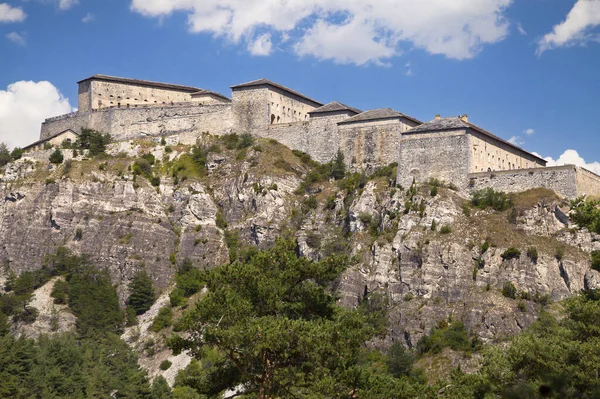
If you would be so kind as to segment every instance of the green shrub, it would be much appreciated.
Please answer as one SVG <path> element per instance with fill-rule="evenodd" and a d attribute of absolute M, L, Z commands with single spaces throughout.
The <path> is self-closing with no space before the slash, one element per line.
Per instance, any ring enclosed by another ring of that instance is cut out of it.
<path fill-rule="evenodd" d="M 221 229 L 226 229 L 228 226 L 228 224 L 221 210 L 219 210 L 216 215 L 216 221 L 215 219 L 216 225 L 217 227 Z"/>
<path fill-rule="evenodd" d="M 21 158 L 24 152 L 21 148 L 17 147 L 15 147 L 10 154 L 10 155 L 13 160 L 17 160 Z"/>
<path fill-rule="evenodd" d="M 59 280 L 55 282 L 55 283 L 51 292 L 51 297 L 55 299 L 53 300 L 54 304 L 67 304 L 68 300 L 69 284 L 64 280 Z"/>
<path fill-rule="evenodd" d="M 505 260 L 509 260 L 516 259 L 520 258 L 521 254 L 520 250 L 517 249 L 517 248 L 511 247 L 507 249 L 501 254 L 502 259 Z"/>
<path fill-rule="evenodd" d="M 527 309 L 526 306 L 525 302 L 523 300 L 519 300 L 517 304 L 517 306 L 518 310 L 522 312 L 526 312 Z"/>
<path fill-rule="evenodd" d="M 422 337 L 417 344 L 417 351 L 419 354 L 432 353 L 440 353 L 443 349 L 447 347 L 453 350 L 469 352 L 478 348 L 477 341 L 470 338 L 462 322 L 455 322 L 448 325 L 448 323 L 440 323 L 438 327 L 434 327 L 429 334 Z"/>
<path fill-rule="evenodd" d="M 54 164 L 60 164 L 63 162 L 64 158 L 64 157 L 60 149 L 57 149 L 50 155 L 49 160 L 50 162 Z"/>
<path fill-rule="evenodd" d="M 150 180 L 151 185 L 155 187 L 157 187 L 159 186 L 161 181 L 159 176 L 153 176 Z"/>
<path fill-rule="evenodd" d="M 165 306 L 160 309 L 158 314 L 154 320 L 152 324 L 152 331 L 158 332 L 172 325 L 172 321 L 173 314 L 171 306 Z"/>
<path fill-rule="evenodd" d="M 318 201 L 317 201 L 316 197 L 311 195 L 306 199 L 304 203 L 308 209 L 317 209 L 318 205 Z"/>
<path fill-rule="evenodd" d="M 527 256 L 533 263 L 537 263 L 538 257 L 538 253 L 537 248 L 533 247 L 529 247 L 526 252 Z"/>
<path fill-rule="evenodd" d="M 106 146 L 110 143 L 112 139 L 109 133 L 104 134 L 94 130 L 90 129 L 82 129 L 80 134 L 76 143 L 72 146 L 79 149 L 85 149 L 89 150 L 89 155 L 94 156 L 99 155 L 105 152 Z"/>
<path fill-rule="evenodd" d="M 167 370 L 171 367 L 172 363 L 172 362 L 168 360 L 165 360 L 160 363 L 160 370 L 164 370 L 163 371 Z"/>
<path fill-rule="evenodd" d="M 82 229 L 81 228 L 77 228 L 75 233 L 75 237 L 74 237 L 76 241 L 80 241 L 82 239 L 83 233 Z"/>
<path fill-rule="evenodd" d="M 571 211 L 570 218 L 581 228 L 587 228 L 590 232 L 600 233 L 600 200 L 587 200 L 581 197 L 571 201 Z"/>
<path fill-rule="evenodd" d="M 560 246 L 561 247 L 557 247 L 555 253 L 555 259 L 560 262 L 564 258 L 565 252 L 565 251 L 564 247 Z"/>
<path fill-rule="evenodd" d="M 176 288 L 170 293 L 169 297 L 170 299 L 170 303 L 172 307 L 181 306 L 185 305 L 187 302 L 187 300 L 184 295 L 182 290 L 180 288 Z"/>
<path fill-rule="evenodd" d="M 321 245 L 321 238 L 319 234 L 311 231 L 307 233 L 306 238 L 306 244 L 311 248 L 315 249 L 320 247 Z"/>
<path fill-rule="evenodd" d="M 430 196 L 434 197 L 437 196 L 438 192 L 438 188 L 437 186 L 433 186 L 430 191 Z"/>
<path fill-rule="evenodd" d="M 591 268 L 595 270 L 600 271 L 600 251 L 593 251 L 591 254 Z"/>
<path fill-rule="evenodd" d="M 443 234 L 450 234 L 452 231 L 451 227 L 447 225 L 445 225 L 440 228 L 440 233 Z"/>
<path fill-rule="evenodd" d="M 395 341 L 390 348 L 387 354 L 386 363 L 388 368 L 388 372 L 397 378 L 410 375 L 415 361 L 414 356 L 410 352 L 405 349 L 403 345 Z"/>
<path fill-rule="evenodd" d="M 480 249 L 480 253 L 481 255 L 485 254 L 488 250 L 490 245 L 488 241 L 486 240 L 482 245 Z"/>
<path fill-rule="evenodd" d="M 468 217 L 470 217 L 471 213 L 471 209 L 468 203 L 466 202 L 465 201 L 462 205 L 462 210 L 464 215 Z"/>
<path fill-rule="evenodd" d="M 437 231 L 437 224 L 435 220 L 436 219 L 433 219 L 431 225 L 430 230 L 433 231 Z"/>
<path fill-rule="evenodd" d="M 512 202 L 507 196 L 504 192 L 496 191 L 491 188 L 488 188 L 480 190 L 474 192 L 471 200 L 471 204 L 476 207 L 482 209 L 490 207 L 497 211 L 503 211 L 508 209 L 512 206 Z"/>
<path fill-rule="evenodd" d="M 512 282 L 506 282 L 503 284 L 502 291 L 502 295 L 508 298 L 515 299 L 517 294 L 517 290 L 515 286 Z"/>

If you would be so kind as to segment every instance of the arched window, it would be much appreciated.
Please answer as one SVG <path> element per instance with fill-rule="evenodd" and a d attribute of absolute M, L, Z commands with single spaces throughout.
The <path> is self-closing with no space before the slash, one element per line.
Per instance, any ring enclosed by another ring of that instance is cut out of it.
<path fill-rule="evenodd" d="M 274 114 L 272 114 L 271 117 L 271 123 L 272 125 L 275 121 L 275 117 L 276 118 Z"/>
<path fill-rule="evenodd" d="M 281 122 L 280 121 L 280 116 L 277 116 L 277 123 Z"/>

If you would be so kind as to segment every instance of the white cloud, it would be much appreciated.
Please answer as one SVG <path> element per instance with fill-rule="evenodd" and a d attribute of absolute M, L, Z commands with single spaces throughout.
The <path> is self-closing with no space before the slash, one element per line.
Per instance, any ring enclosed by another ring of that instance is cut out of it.
<path fill-rule="evenodd" d="M 594 27 L 600 25 L 600 1 L 596 0 L 578 0 L 562 23 L 554 26 L 552 32 L 545 35 L 538 43 L 537 53 L 540 54 L 547 50 L 559 47 L 585 43 L 594 37 L 589 34 L 589 29 Z"/>
<path fill-rule="evenodd" d="M 22 34 L 20 34 L 16 32 L 11 32 L 6 35 L 6 36 L 9 40 L 16 44 L 21 46 L 25 46 L 26 44 L 26 37 Z"/>
<path fill-rule="evenodd" d="M 41 122 L 46 118 L 72 112 L 68 99 L 63 97 L 56 87 L 46 81 L 35 82 L 29 81 L 20 81 L 9 85 L 7 90 L 0 90 L 0 141 L 4 142 L 10 147 L 18 146 L 22 147 L 39 139 Z"/>
<path fill-rule="evenodd" d="M 7 22 L 5 23 L 14 22 L 21 22 L 25 20 L 26 16 L 25 12 L 21 8 L 13 7 L 6 3 L 0 3 L 0 23 Z"/>
<path fill-rule="evenodd" d="M 519 34 L 523 35 L 527 35 L 527 33 L 522 26 L 521 23 L 518 23 L 517 26 L 517 30 L 519 33 Z"/>
<path fill-rule="evenodd" d="M 513 136 L 507 141 L 514 145 L 519 146 L 520 146 L 524 145 L 524 141 L 518 136 Z"/>
<path fill-rule="evenodd" d="M 525 134 L 530 135 L 534 134 L 535 132 L 536 131 L 532 128 L 528 128 L 530 129 L 526 129 L 524 132 Z"/>
<path fill-rule="evenodd" d="M 88 13 L 82 18 L 82 22 L 85 23 L 87 23 L 92 22 L 95 18 L 95 17 L 92 13 Z"/>
<path fill-rule="evenodd" d="M 266 56 L 270 55 L 272 51 L 271 35 L 267 33 L 265 34 L 261 35 L 253 40 L 248 46 L 248 50 L 252 55 L 257 56 Z"/>
<path fill-rule="evenodd" d="M 77 0 L 60 0 L 58 5 L 60 10 L 68 10 L 80 2 Z"/>
<path fill-rule="evenodd" d="M 270 41 L 278 39 L 274 46 L 289 42 L 289 46 L 299 55 L 331 60 L 338 63 L 351 63 L 361 65 L 369 63 L 386 64 L 389 59 L 413 47 L 423 49 L 427 52 L 461 60 L 474 57 L 484 45 L 501 41 L 508 33 L 509 25 L 504 18 L 504 11 L 514 0 L 419 0 L 189 0 L 132 0 L 131 7 L 133 11 L 149 17 L 164 17 L 176 12 L 184 12 L 188 14 L 189 31 L 209 33 L 235 43 L 247 42 L 250 52 L 256 43 L 255 33 L 257 29 L 271 33 Z"/>
<path fill-rule="evenodd" d="M 579 155 L 577 151 L 572 149 L 568 149 L 556 160 L 550 157 L 543 158 L 548 162 L 546 166 L 554 166 L 571 164 L 582 167 L 591 171 L 597 174 L 600 174 L 600 162 L 595 161 L 595 162 L 588 163 Z"/>

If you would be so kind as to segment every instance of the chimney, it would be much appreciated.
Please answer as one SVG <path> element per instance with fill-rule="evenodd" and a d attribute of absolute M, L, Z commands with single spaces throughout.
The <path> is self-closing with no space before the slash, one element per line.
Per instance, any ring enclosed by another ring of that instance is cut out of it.
<path fill-rule="evenodd" d="M 468 117 L 468 115 L 467 114 L 463 114 L 460 118 L 461 120 L 465 122 L 469 122 Z"/>
<path fill-rule="evenodd" d="M 440 120 L 441 119 L 441 115 L 439 114 L 438 113 L 435 117 L 435 120 Z"/>

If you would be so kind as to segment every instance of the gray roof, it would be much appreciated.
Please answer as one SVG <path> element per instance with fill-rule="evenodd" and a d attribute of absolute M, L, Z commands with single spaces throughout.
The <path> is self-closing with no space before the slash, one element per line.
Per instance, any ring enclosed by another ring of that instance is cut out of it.
<path fill-rule="evenodd" d="M 256 80 L 236 85 L 230 87 L 233 90 L 252 87 L 263 86 L 271 86 L 282 90 L 300 97 L 319 106 L 323 106 L 323 104 L 302 94 L 282 85 L 273 82 L 264 78 Z"/>
<path fill-rule="evenodd" d="M 390 108 L 381 108 L 383 109 L 378 109 L 366 111 L 338 123 L 339 124 L 346 124 L 379 120 L 388 119 L 396 119 L 405 118 L 420 124 L 422 122 L 416 119 L 403 114 Z"/>
<path fill-rule="evenodd" d="M 178 91 L 191 92 L 189 93 L 201 91 L 202 89 L 194 87 L 174 84 L 165 83 L 134 79 L 117 77 L 99 74 L 97 74 L 90 77 L 77 82 L 79 84 L 86 81 L 91 80 L 97 80 L 117 83 L 121 83 L 142 86 L 161 88 L 166 89 Z"/>
<path fill-rule="evenodd" d="M 404 133 L 407 134 L 431 132 L 462 129 L 472 129 L 482 134 L 505 144 L 506 145 L 525 153 L 545 163 L 547 162 L 540 157 L 533 154 L 512 143 L 501 138 L 478 126 L 466 121 L 464 121 L 459 117 L 451 117 L 449 118 L 444 118 L 436 119 L 415 127 Z"/>
<path fill-rule="evenodd" d="M 229 101 L 227 102 L 231 102 L 231 99 L 219 93 L 213 91 L 207 90 L 201 90 L 193 93 L 191 93 L 192 97 L 196 96 L 197 95 L 204 95 L 208 94 L 209 95 L 213 95 L 220 98 Z"/>
<path fill-rule="evenodd" d="M 356 108 L 350 107 L 339 102 L 334 101 L 329 103 L 308 113 L 310 114 L 314 114 L 334 112 L 345 111 L 349 111 L 355 114 L 361 113 L 362 111 Z"/>
<path fill-rule="evenodd" d="M 62 131 L 43 139 L 41 139 L 22 148 L 24 150 L 34 146 L 38 145 L 67 132 L 70 132 L 78 136 L 80 134 L 76 132 L 71 129 L 67 129 Z"/>

